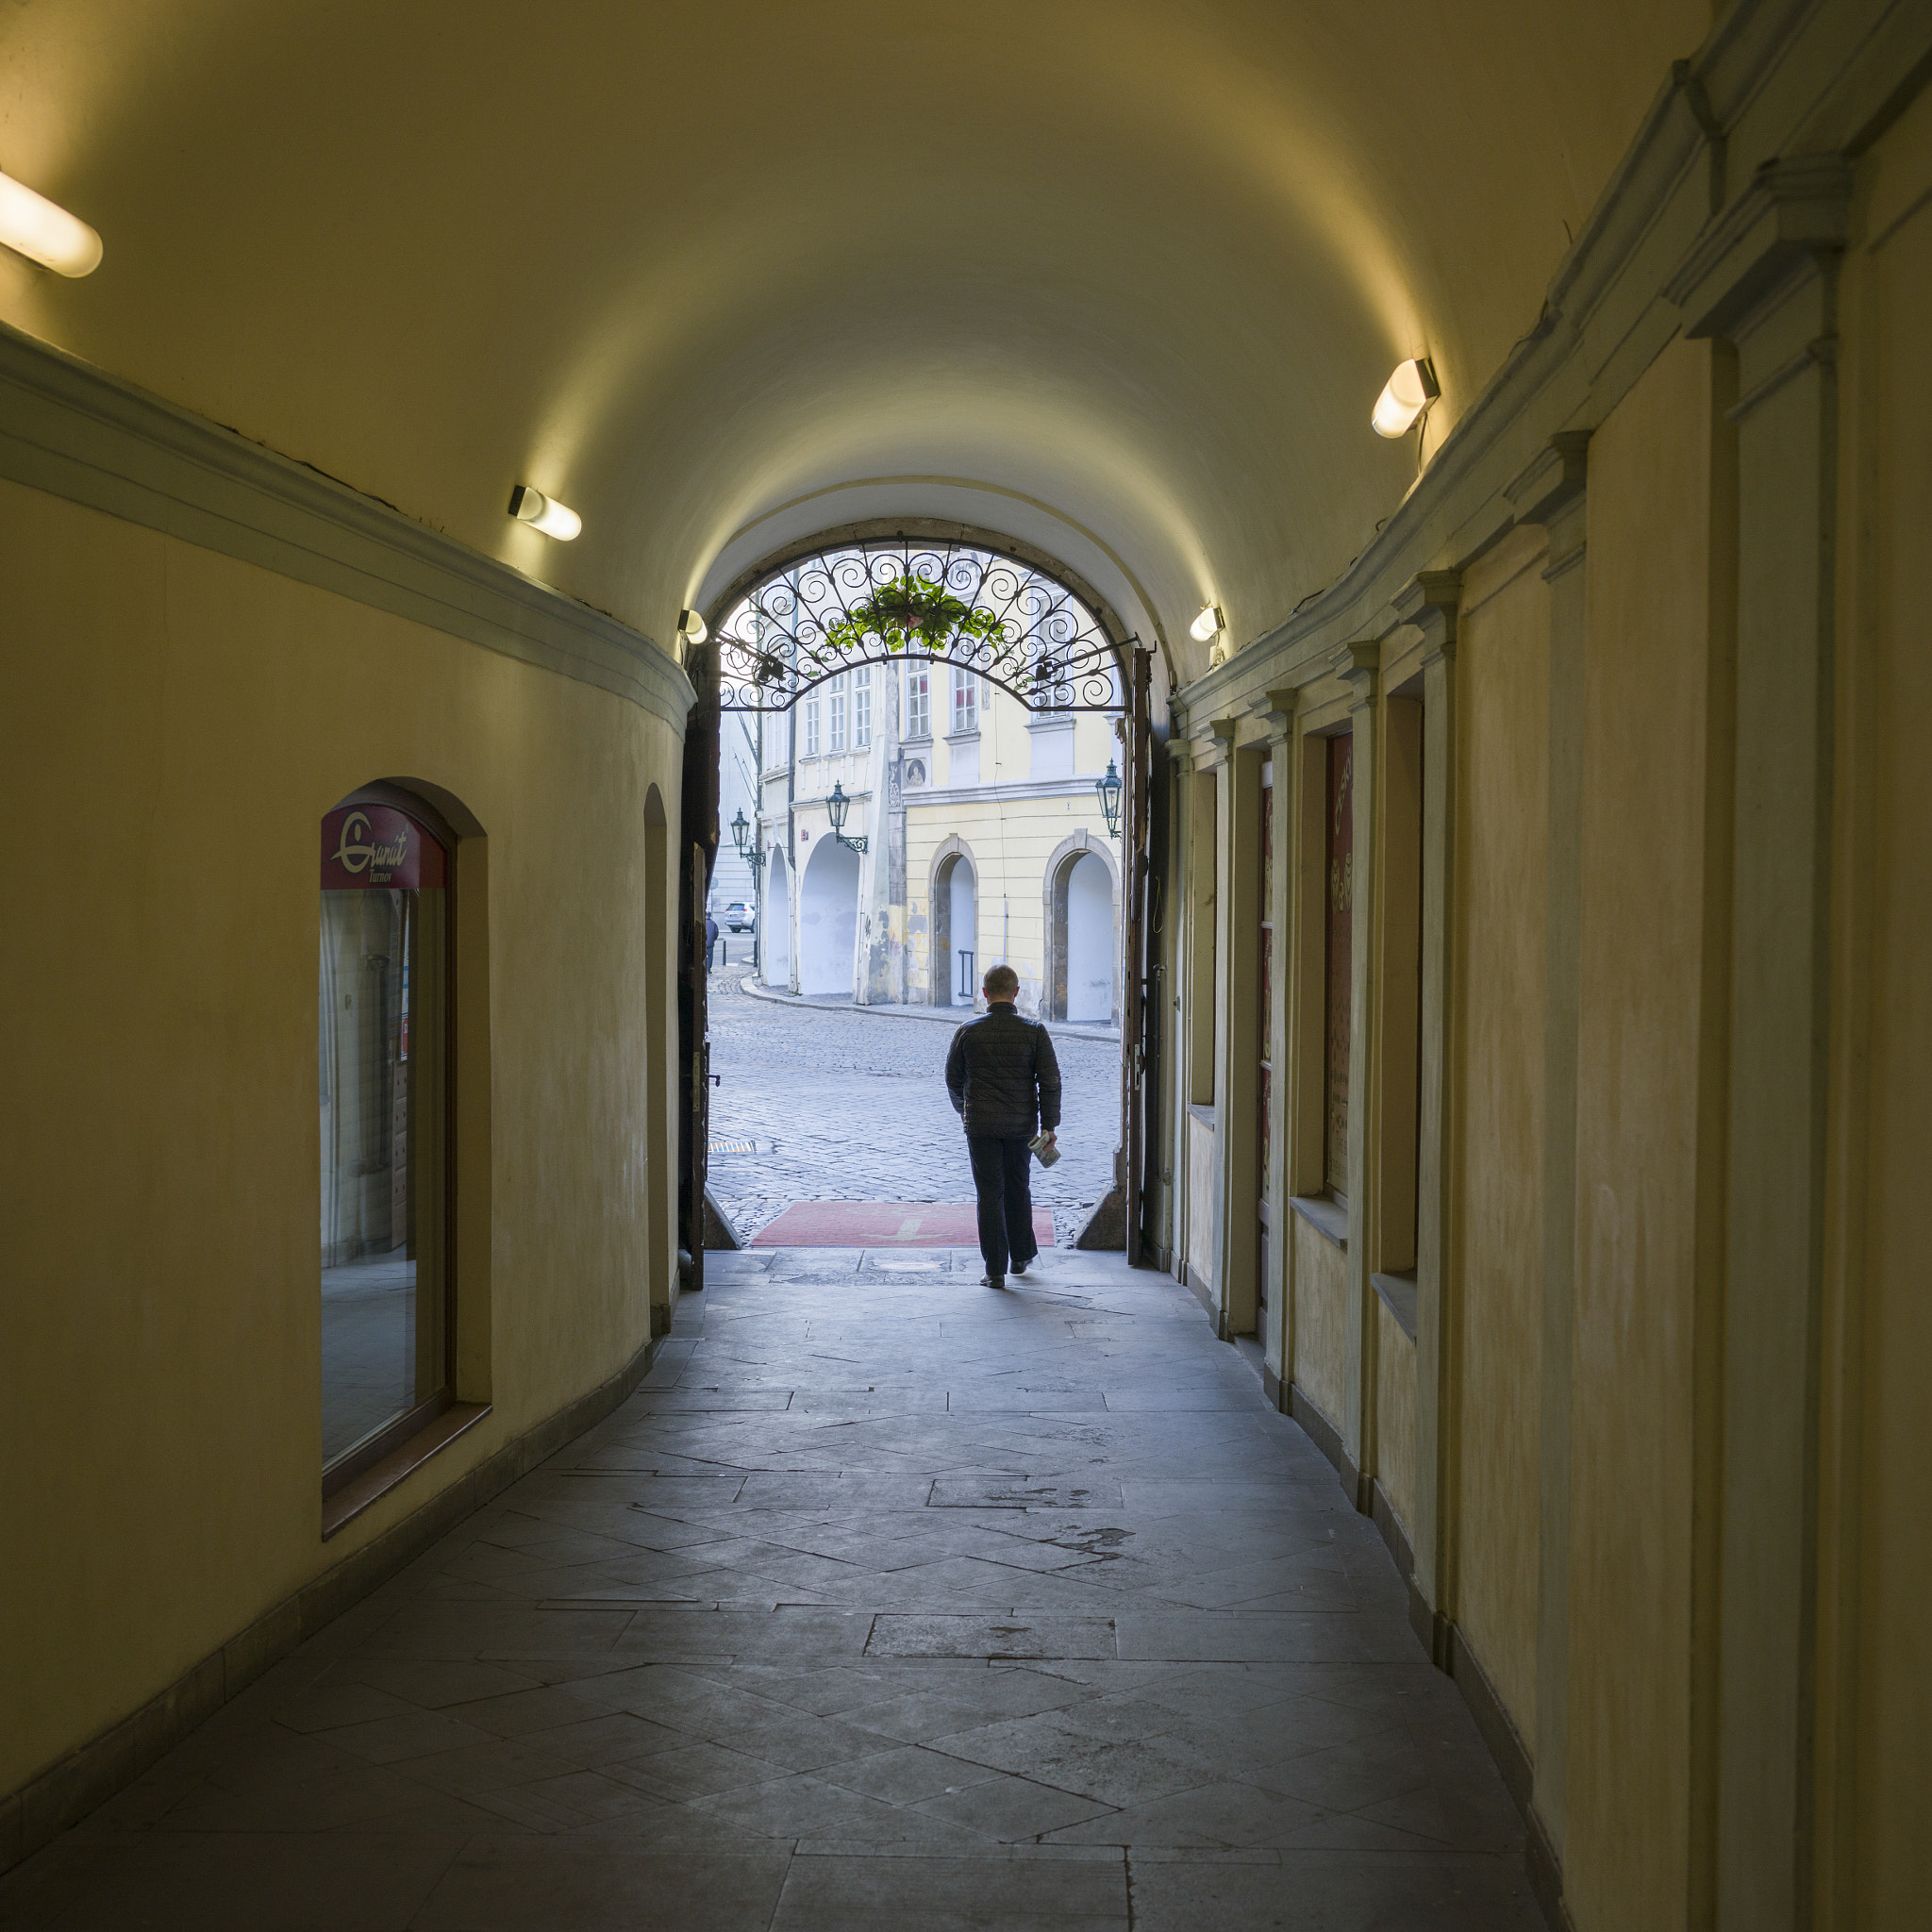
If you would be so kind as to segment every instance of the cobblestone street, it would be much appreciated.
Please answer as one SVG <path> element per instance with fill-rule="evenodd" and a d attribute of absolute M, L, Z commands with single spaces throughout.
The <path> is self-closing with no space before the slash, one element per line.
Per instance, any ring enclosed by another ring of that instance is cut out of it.
<path fill-rule="evenodd" d="M 745 1241 L 793 1202 L 811 1200 L 971 1201 L 973 1192 L 962 1132 L 944 1088 L 943 1067 L 954 1028 L 943 1024 L 839 1007 L 797 1007 L 773 1003 L 742 992 L 743 965 L 715 971 L 709 984 L 712 1072 L 722 1076 L 711 1096 L 711 1190 Z M 1063 1078 L 1062 1158 L 1052 1170 L 1033 1169 L 1033 1199 L 1053 1208 L 1057 1242 L 1069 1246 L 1089 1211 L 1111 1185 L 1118 1133 L 1119 1050 L 1115 1043 L 1051 1031 Z"/>

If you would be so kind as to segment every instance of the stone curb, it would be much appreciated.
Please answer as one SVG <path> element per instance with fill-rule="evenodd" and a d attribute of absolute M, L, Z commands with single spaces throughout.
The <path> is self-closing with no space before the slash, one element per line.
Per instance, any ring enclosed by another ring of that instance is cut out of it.
<path fill-rule="evenodd" d="M 755 984 L 748 973 L 740 982 L 740 990 L 750 997 L 771 1003 L 813 1010 L 844 1011 L 956 1025 L 965 1023 L 956 1016 L 964 1009 L 890 1005 L 863 1006 L 852 1001 L 831 1002 L 776 991 Z M 1061 1023 L 1050 1023 L 1055 1037 L 1094 1041 L 1117 1045 L 1121 1040 L 1118 1031 Z"/>

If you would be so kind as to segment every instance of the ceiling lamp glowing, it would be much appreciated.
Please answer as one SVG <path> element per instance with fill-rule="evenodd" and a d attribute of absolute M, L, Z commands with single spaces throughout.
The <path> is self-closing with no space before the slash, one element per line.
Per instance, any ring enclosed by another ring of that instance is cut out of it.
<path fill-rule="evenodd" d="M 1203 608 L 1190 627 L 1190 635 L 1198 641 L 1208 641 L 1221 632 L 1224 627 L 1224 618 L 1219 605 L 1210 604 Z"/>
<path fill-rule="evenodd" d="M 23 184 L 0 173 L 0 243 L 63 275 L 77 278 L 91 274 L 99 264 L 103 252 L 102 239 L 92 227 Z"/>
<path fill-rule="evenodd" d="M 517 485 L 511 492 L 508 513 L 558 541 L 566 541 L 575 540 L 582 527 L 581 517 L 571 508 L 527 485 Z"/>
<path fill-rule="evenodd" d="M 678 627 L 680 633 L 693 645 L 702 645 L 708 638 L 708 628 L 701 614 L 694 609 L 685 608 L 680 613 Z"/>
<path fill-rule="evenodd" d="M 1398 365 L 1380 394 L 1372 416 L 1373 428 L 1385 439 L 1402 438 L 1441 393 L 1431 362 L 1426 358 L 1413 358 Z"/>

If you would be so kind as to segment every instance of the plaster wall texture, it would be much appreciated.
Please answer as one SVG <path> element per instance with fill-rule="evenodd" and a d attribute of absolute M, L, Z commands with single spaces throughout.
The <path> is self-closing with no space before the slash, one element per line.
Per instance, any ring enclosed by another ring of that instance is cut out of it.
<path fill-rule="evenodd" d="M 1391 1507 L 1406 1531 L 1414 1524 L 1414 1491 L 1416 1379 L 1416 1347 L 1378 1295 L 1375 1305 L 1377 1355 L 1376 1369 L 1375 1474 Z"/>
<path fill-rule="evenodd" d="M 909 996 L 917 1003 L 926 998 L 931 974 L 932 914 L 930 892 L 935 856 L 948 838 L 958 837 L 969 848 L 976 877 L 976 975 L 1000 958 L 1013 964 L 1022 976 L 1021 1004 L 1029 1012 L 1040 1011 L 1045 967 L 1045 890 L 1048 860 L 1063 841 L 1084 828 L 1093 851 L 1112 856 L 1117 870 L 1118 853 L 1092 795 L 999 802 L 989 797 L 925 806 L 908 793 L 907 870 Z"/>
<path fill-rule="evenodd" d="M 1569 1673 L 1567 1887 L 1579 1924 L 1595 1928 L 1678 1926 L 1689 1910 L 1693 1457 L 1699 1113 L 1721 1097 L 1704 1091 L 1702 1062 L 1708 702 L 1712 629 L 1713 349 L 1695 342 L 1670 349 L 1592 438 L 1590 480 L 1583 791 Z"/>
<path fill-rule="evenodd" d="M 647 1169 L 644 809 L 653 780 L 675 815 L 679 749 L 673 728 L 626 702 L 428 629 L 39 492 L 0 483 L 8 757 L 0 767 L 0 816 L 24 856 L 9 886 L 0 1071 L 0 1222 L 8 1231 L 0 1390 L 0 1544 L 34 1561 L 0 1564 L 0 1790 L 9 1790 L 146 1700 L 215 1647 L 521 1432 L 620 1370 L 648 1337 Z M 461 1281 L 488 1262 L 493 1413 L 325 1545 L 321 1540 L 316 994 L 319 821 L 358 784 L 400 775 L 442 787 L 479 819 L 487 839 L 490 925 L 487 1010 L 488 1092 L 463 1088 L 457 1158 L 489 1123 L 492 1242 Z"/>
<path fill-rule="evenodd" d="M 1457 1619 L 1525 1737 L 1533 1735 L 1538 1586 L 1539 1389 L 1541 1305 L 1542 1040 L 1548 701 L 1548 587 L 1541 581 L 1540 532 L 1517 534 L 1468 575 L 1457 668 L 1460 723 L 1456 930 L 1462 1074 L 1455 1226 L 1463 1373 Z"/>
<path fill-rule="evenodd" d="M 1863 1925 L 1909 1925 L 1932 1891 L 1932 1837 L 1924 1830 L 1924 1795 L 1932 1786 L 1932 1662 L 1924 1614 L 1932 1594 L 1932 1494 L 1923 1474 L 1932 1459 L 1932 1422 L 1924 1394 L 1932 1378 L 1932 1299 L 1924 1292 L 1932 1227 L 1925 1176 L 1932 1164 L 1932 1010 L 1926 1000 L 1926 960 L 1932 957 L 1932 905 L 1925 887 L 1932 822 L 1924 755 L 1932 738 L 1932 653 L 1926 646 L 1923 589 L 1925 533 L 1932 525 L 1932 388 L 1924 353 L 1924 318 L 1932 309 L 1932 99 L 1924 98 L 1873 152 L 1846 266 L 1848 578 L 1840 682 L 1840 791 L 1847 830 L 1840 858 L 1838 955 L 1851 1024 L 1869 1015 L 1869 1033 L 1847 1040 L 1854 1064 L 1869 1069 L 1869 1096 L 1843 1094 L 1832 1141 L 1846 1189 L 1843 1230 L 1831 1244 L 1835 1293 L 1848 1301 L 1855 1522 L 1844 1524 L 1856 1653 L 1857 1750 L 1844 1769 L 1857 1830 L 1844 1848 Z"/>
<path fill-rule="evenodd" d="M 1293 1338 L 1292 1379 L 1332 1423 L 1339 1425 L 1343 1410 L 1347 1363 L 1345 1301 L 1347 1291 L 1346 1257 L 1340 1248 L 1291 1209 L 1288 1217 L 1292 1247 Z"/>

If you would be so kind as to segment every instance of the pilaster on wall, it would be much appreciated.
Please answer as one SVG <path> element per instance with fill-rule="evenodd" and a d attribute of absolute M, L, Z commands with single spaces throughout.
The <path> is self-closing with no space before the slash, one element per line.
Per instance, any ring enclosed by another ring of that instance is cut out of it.
<path fill-rule="evenodd" d="M 1450 1239 L 1452 1163 L 1453 1036 L 1451 1004 L 1456 727 L 1454 674 L 1461 575 L 1458 571 L 1430 571 L 1415 576 L 1395 600 L 1398 616 L 1423 632 L 1424 693 L 1424 877 L 1421 1041 L 1421 1109 L 1417 1229 L 1417 1383 L 1414 1558 L 1411 1607 L 1419 1631 L 1440 1667 L 1449 1667 L 1449 1626 L 1455 1616 L 1455 1458 L 1459 1403 L 1459 1355 Z"/>
<path fill-rule="evenodd" d="M 1349 1225 L 1346 1266 L 1344 1403 L 1341 1421 L 1344 1450 L 1357 1473 L 1355 1505 L 1368 1510 L 1375 1461 L 1374 1412 L 1378 1328 L 1371 1274 L 1376 1264 L 1371 1233 L 1379 1218 L 1370 1139 L 1377 1044 L 1372 968 L 1376 941 L 1379 748 L 1380 643 L 1368 641 L 1345 643 L 1336 655 L 1335 671 L 1351 689 L 1352 779 L 1350 1101 L 1347 1140 Z"/>
<path fill-rule="evenodd" d="M 1560 1859 L 1564 1835 L 1568 1689 L 1572 1358 L 1575 1283 L 1578 1041 L 1580 1006 L 1581 851 L 1585 707 L 1585 551 L 1588 431 L 1559 433 L 1508 491 L 1523 524 L 1542 526 L 1548 544 L 1543 578 L 1550 585 L 1542 1185 L 1542 1308 L 1539 1453 L 1540 1523 L 1534 1802 L 1552 1853 Z"/>
<path fill-rule="evenodd" d="M 1288 1223 L 1291 1055 L 1293 1049 L 1287 993 L 1296 942 L 1292 925 L 1299 896 L 1292 891 L 1299 792 L 1295 719 L 1300 689 L 1291 687 L 1270 691 L 1256 710 L 1266 728 L 1265 750 L 1274 766 L 1271 835 L 1274 858 L 1271 901 L 1263 910 L 1274 930 L 1274 970 L 1268 993 L 1269 1059 L 1272 1070 L 1268 1119 L 1269 1173 L 1261 1178 L 1270 1215 L 1267 1293 L 1268 1316 L 1260 1340 L 1271 1396 L 1285 1409 L 1293 1358 L 1292 1231 Z"/>
<path fill-rule="evenodd" d="M 1828 1031 L 1828 938 L 1838 468 L 1837 282 L 1853 180 L 1848 163 L 1832 156 L 1771 162 L 1690 255 L 1670 287 L 1690 337 L 1727 340 L 1738 352 L 1738 625 L 1729 1119 L 1726 1177 L 1720 1557 L 1723 1585 L 1717 1624 L 1715 1924 L 1725 1932 L 1791 1932 L 1811 1921 L 1820 1333 L 1823 1303 Z M 1789 1864 L 1766 1852 L 1790 1845 Z"/>

